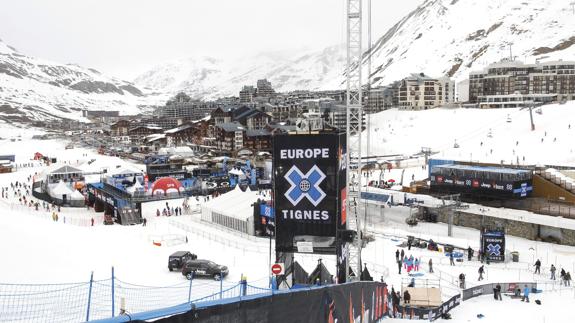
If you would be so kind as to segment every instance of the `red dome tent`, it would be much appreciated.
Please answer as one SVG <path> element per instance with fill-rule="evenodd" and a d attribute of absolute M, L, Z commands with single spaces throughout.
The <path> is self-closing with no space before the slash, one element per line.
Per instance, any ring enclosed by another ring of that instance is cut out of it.
<path fill-rule="evenodd" d="M 155 195 L 161 193 L 167 194 L 172 193 L 179 193 L 184 190 L 183 186 L 181 184 L 177 179 L 169 177 L 160 178 L 153 183 L 152 190 L 152 195 Z"/>

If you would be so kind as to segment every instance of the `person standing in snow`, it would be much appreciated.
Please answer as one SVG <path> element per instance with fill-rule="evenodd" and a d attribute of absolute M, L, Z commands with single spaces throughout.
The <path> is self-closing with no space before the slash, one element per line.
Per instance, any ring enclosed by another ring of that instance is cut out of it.
<path fill-rule="evenodd" d="M 433 269 L 433 263 L 431 258 L 430 258 L 428 263 L 429 267 L 429 273 L 433 273 L 434 272 Z"/>
<path fill-rule="evenodd" d="M 484 265 L 483 265 L 479 268 L 478 272 L 479 274 L 478 281 L 484 280 L 483 279 L 484 269 Z"/>
<path fill-rule="evenodd" d="M 453 266 L 455 265 L 454 261 L 453 252 L 450 252 L 449 257 L 450 261 L 450 265 Z"/>
<path fill-rule="evenodd" d="M 401 276 L 402 262 L 401 260 L 397 260 L 398 270 L 398 274 L 400 274 Z"/>
<path fill-rule="evenodd" d="M 473 253 L 473 249 L 469 246 L 467 250 L 468 254 L 468 261 L 471 261 L 472 259 Z"/>
<path fill-rule="evenodd" d="M 400 260 L 399 259 L 400 253 L 398 249 L 397 249 L 395 253 L 396 262 Z"/>
<path fill-rule="evenodd" d="M 404 299 L 404 304 L 410 304 L 410 300 L 411 298 L 410 294 L 407 289 L 404 292 L 403 301 Z"/>
<path fill-rule="evenodd" d="M 524 293 L 523 297 L 521 301 L 525 301 L 525 302 L 529 303 L 529 298 L 530 290 L 527 285 L 524 285 L 524 288 L 523 293 Z"/>
<path fill-rule="evenodd" d="M 556 280 L 555 274 L 556 270 L 555 266 L 552 263 L 550 270 L 551 274 L 551 278 L 549 279 L 553 280 Z"/>
<path fill-rule="evenodd" d="M 498 283 L 494 289 L 494 296 L 495 300 L 499 300 L 502 301 L 501 292 L 501 285 L 499 284 Z"/>
<path fill-rule="evenodd" d="M 407 256 L 405 256 L 403 257 L 403 261 L 404 269 L 406 269 L 407 271 L 408 260 Z"/>
<path fill-rule="evenodd" d="M 461 289 L 465 289 L 465 276 L 462 272 L 459 276 L 460 287 Z"/>
<path fill-rule="evenodd" d="M 570 285 L 571 277 L 570 272 L 567 272 L 565 275 L 565 286 L 572 286 Z"/>
<path fill-rule="evenodd" d="M 397 317 L 396 316 L 398 310 L 399 302 L 399 298 L 393 287 L 392 288 L 391 296 L 392 306 L 392 311 L 393 317 Z"/>
<path fill-rule="evenodd" d="M 415 271 L 419 271 L 419 267 L 420 261 L 418 258 L 415 258 L 414 263 Z"/>
<path fill-rule="evenodd" d="M 535 267 L 535 272 L 533 273 L 537 274 L 540 274 L 540 271 L 541 263 L 539 259 L 537 259 L 534 265 Z"/>
<path fill-rule="evenodd" d="M 400 254 L 401 258 L 399 259 L 403 259 L 405 255 L 404 250 L 402 249 Z"/>

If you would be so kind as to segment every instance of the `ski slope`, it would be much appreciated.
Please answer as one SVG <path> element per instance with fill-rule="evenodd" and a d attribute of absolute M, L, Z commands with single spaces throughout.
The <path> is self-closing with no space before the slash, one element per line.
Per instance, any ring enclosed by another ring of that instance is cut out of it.
<path fill-rule="evenodd" d="M 421 111 L 409 111 L 394 109 L 388 110 L 372 115 L 370 121 L 371 135 L 369 156 L 377 156 L 398 154 L 409 155 L 421 152 L 422 147 L 430 147 L 434 153 L 433 158 L 512 164 L 525 164 L 534 165 L 538 164 L 553 165 L 575 165 L 575 101 L 570 101 L 565 104 L 555 104 L 543 106 L 533 110 L 540 110 L 541 114 L 533 112 L 535 131 L 531 131 L 529 111 L 518 109 L 436 109 Z M 368 151 L 366 141 L 363 146 L 364 152 Z M 453 148 L 456 141 L 460 148 Z M 362 135 L 366 138 L 366 132 Z"/>

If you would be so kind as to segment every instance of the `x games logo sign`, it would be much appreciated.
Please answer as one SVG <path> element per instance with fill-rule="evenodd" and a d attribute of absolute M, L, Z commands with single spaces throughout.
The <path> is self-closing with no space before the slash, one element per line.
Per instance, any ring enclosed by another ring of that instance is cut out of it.
<path fill-rule="evenodd" d="M 303 174 L 299 168 L 294 165 L 285 175 L 284 177 L 291 186 L 284 195 L 290 201 L 293 206 L 295 206 L 305 197 L 316 207 L 325 198 L 326 194 L 319 186 L 326 176 L 315 164 L 306 174 Z"/>

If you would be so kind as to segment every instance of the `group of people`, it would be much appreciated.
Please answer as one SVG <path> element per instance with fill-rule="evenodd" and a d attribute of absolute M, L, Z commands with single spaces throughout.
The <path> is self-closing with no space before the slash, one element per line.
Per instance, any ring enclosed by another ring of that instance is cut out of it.
<path fill-rule="evenodd" d="M 571 286 L 570 282 L 571 280 L 571 276 L 570 272 L 566 272 L 564 268 L 562 268 L 560 272 L 560 274 L 561 284 L 565 286 Z M 556 280 L 556 274 L 557 268 L 552 264 L 549 270 L 551 275 L 550 274 L 550 279 L 552 280 Z M 535 269 L 534 273 L 537 274 L 541 274 L 541 262 L 538 258 L 534 264 Z"/>
<path fill-rule="evenodd" d="M 167 201 L 166 203 L 166 206 L 160 214 L 160 212 L 159 208 L 158 210 L 157 208 L 156 215 L 158 218 L 160 215 L 165 216 L 170 216 L 174 215 L 175 216 L 179 216 L 183 215 L 182 210 L 182 208 L 178 206 L 179 207 L 171 207 L 171 210 L 170 207 L 168 205 Z"/>
<path fill-rule="evenodd" d="M 412 271 L 416 271 L 416 272 L 420 270 L 420 266 L 421 260 L 420 258 L 415 258 L 411 254 L 408 258 L 404 251 L 402 248 L 401 253 L 398 248 L 395 253 L 396 260 L 398 267 L 398 273 L 401 274 L 402 266 L 406 270 L 408 274 Z M 432 265 L 432 261 L 430 258 L 429 263 L 430 272 L 433 272 Z"/>
<path fill-rule="evenodd" d="M 408 290 L 406 288 L 405 290 L 402 297 L 401 293 L 399 291 L 395 291 L 393 286 L 392 286 L 390 297 L 391 297 L 392 309 L 392 314 L 394 318 L 398 316 L 399 308 L 402 298 L 404 303 L 405 304 L 410 304 L 411 296 Z"/>

